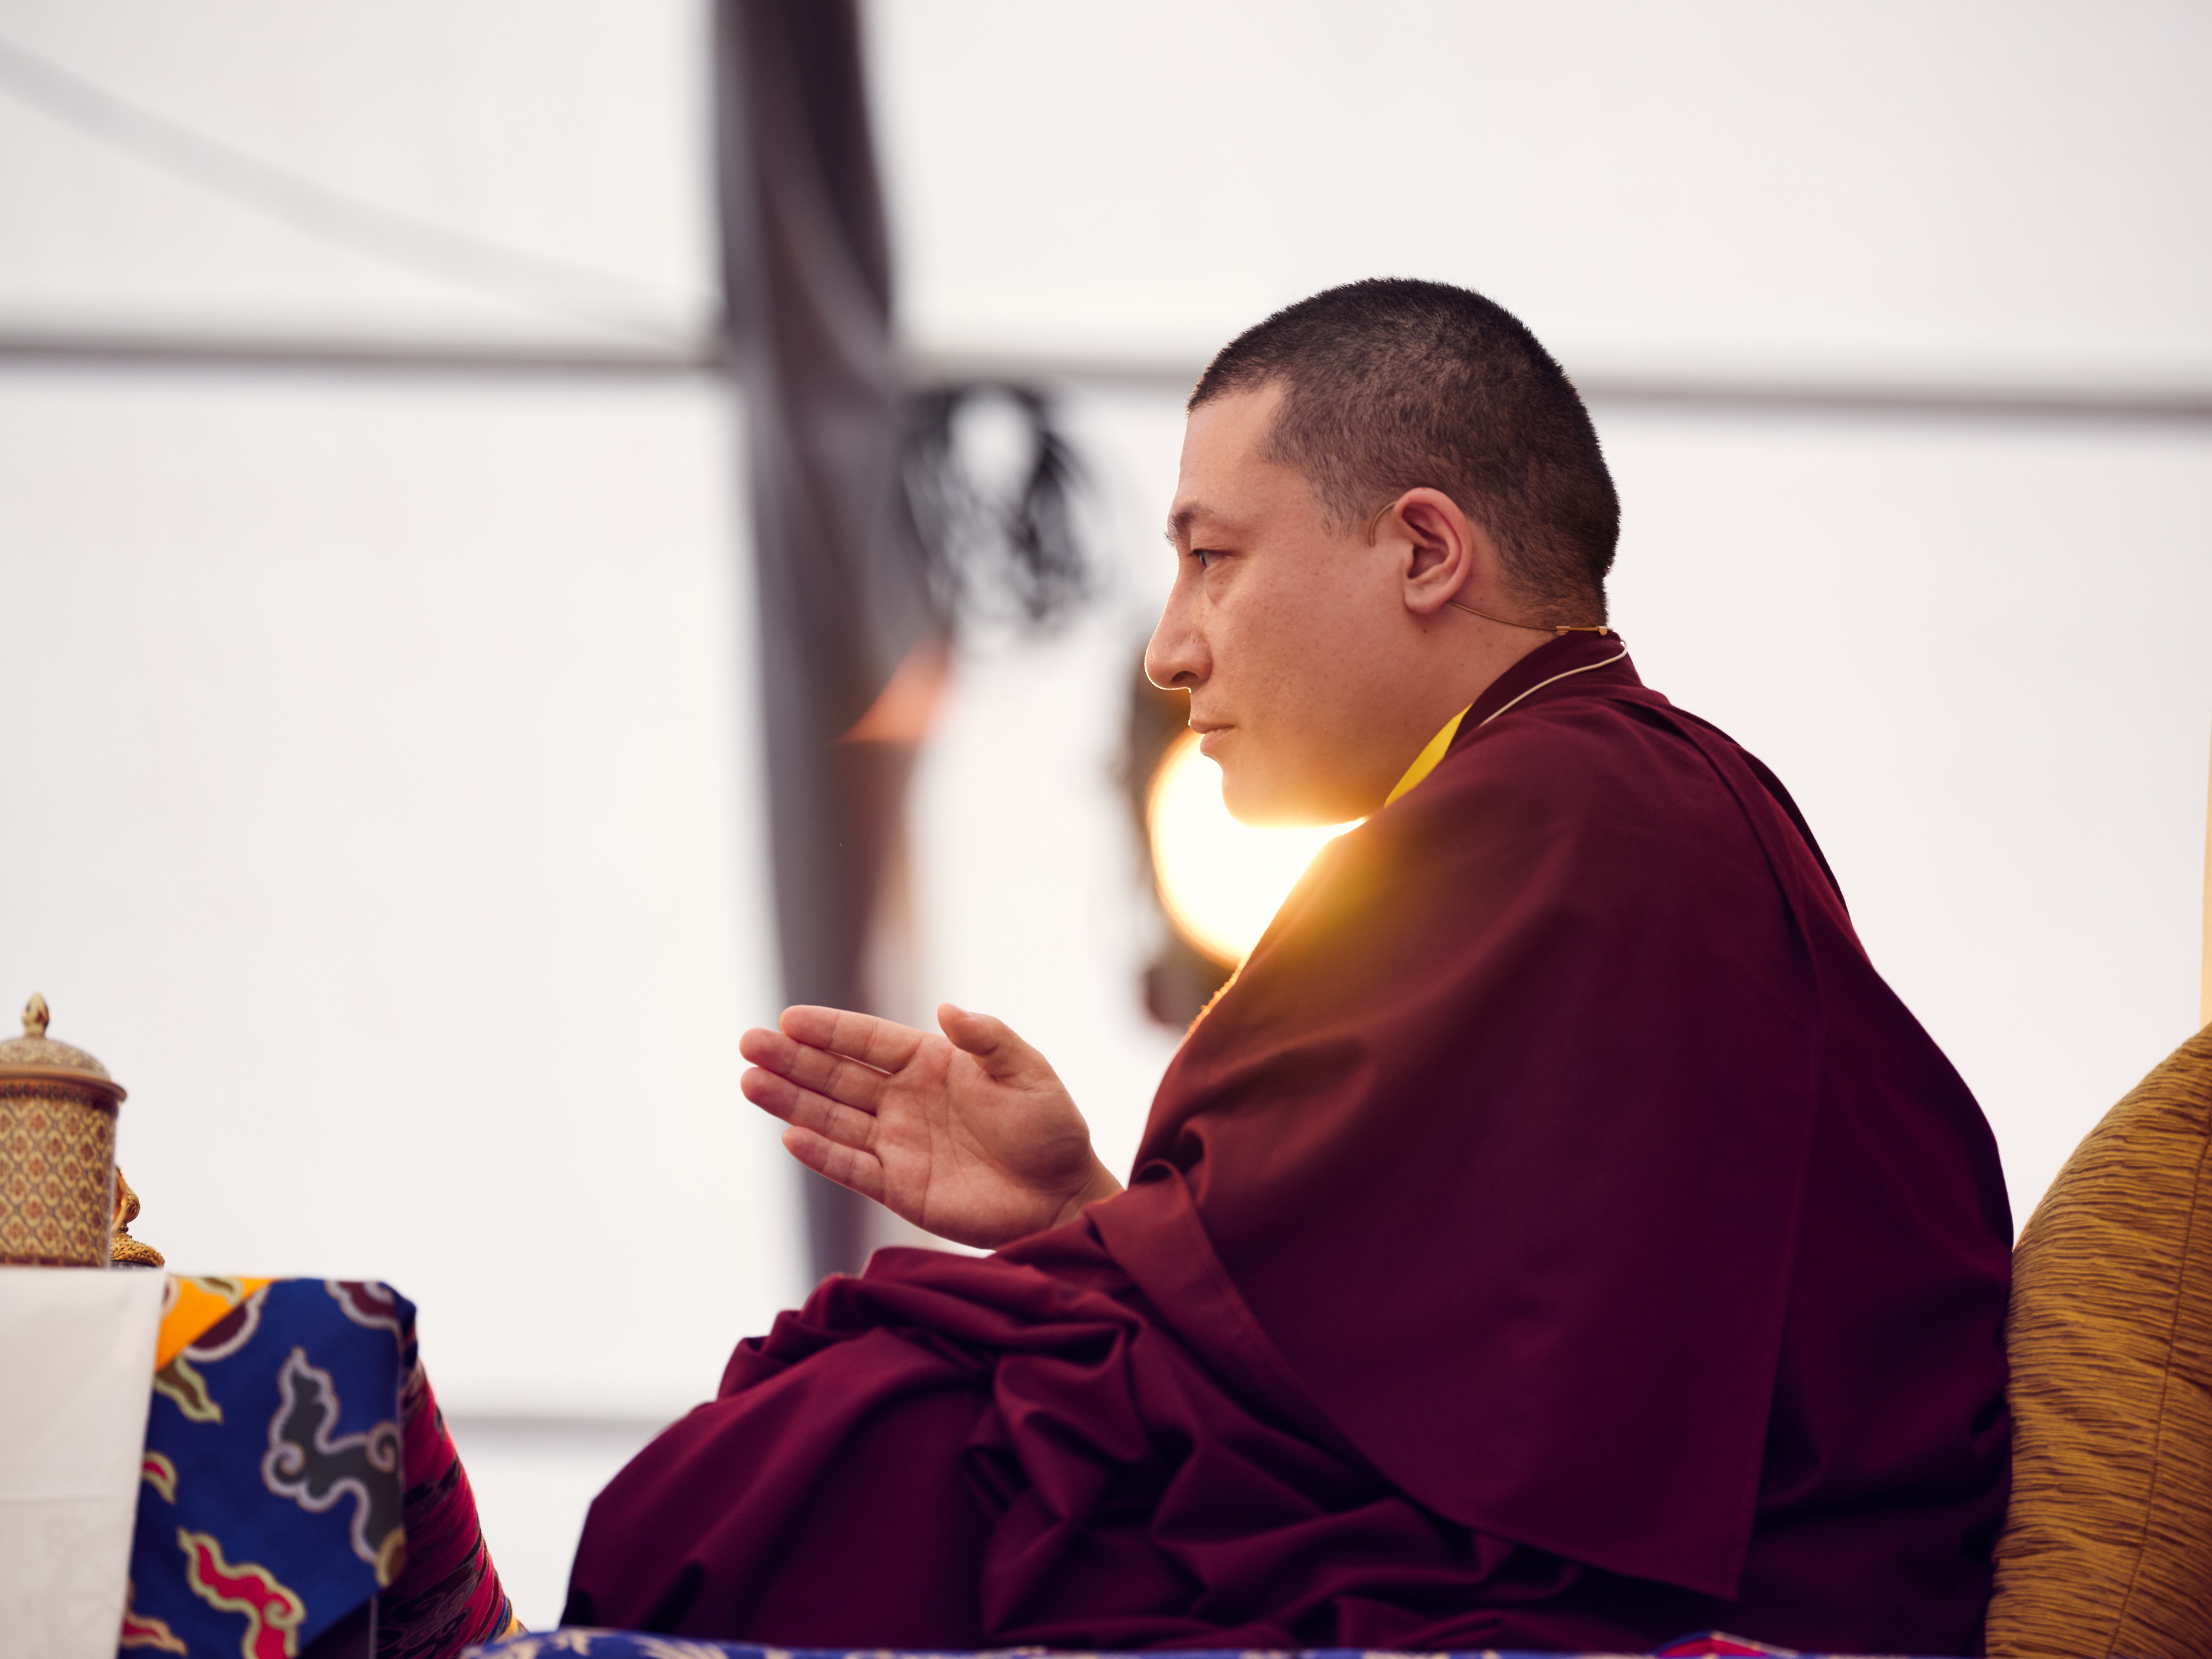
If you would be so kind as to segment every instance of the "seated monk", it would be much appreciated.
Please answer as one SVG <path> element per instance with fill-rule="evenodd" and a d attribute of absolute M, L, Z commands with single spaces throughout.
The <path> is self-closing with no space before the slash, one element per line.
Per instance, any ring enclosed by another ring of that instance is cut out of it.
<path fill-rule="evenodd" d="M 805 1165 L 988 1257 L 887 1249 L 736 1349 L 715 1398 L 665 1431 L 594 1502 L 575 1558 L 568 1620 L 797 1646 L 1640 1650 L 1704 1626 L 1814 1650 L 1966 1654 L 1978 1649 L 2009 1465 L 2002 1320 L 2012 1229 L 1994 1140 L 1969 1090 L 1870 963 L 1805 819 L 1765 766 L 1641 682 L 1604 609 L 1619 509 L 1589 417 L 1561 369 L 1516 319 L 1471 292 L 1382 280 L 1329 290 L 1268 319 L 1220 352 L 1194 391 L 1170 528 L 1178 573 L 1146 659 L 1156 684 L 1185 690 L 1232 812 L 1248 823 L 1365 821 L 1326 847 L 1166 1070 L 1126 1190 L 1093 1156 L 1084 1121 L 1044 1059 L 998 1020 L 945 1006 L 939 1036 L 855 1013 L 801 1006 L 744 1038 L 745 1088 Z"/>

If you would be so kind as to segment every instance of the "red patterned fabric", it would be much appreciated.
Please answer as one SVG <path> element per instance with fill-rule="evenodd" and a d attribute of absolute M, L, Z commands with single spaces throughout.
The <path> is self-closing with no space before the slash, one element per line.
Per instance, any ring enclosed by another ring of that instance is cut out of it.
<path fill-rule="evenodd" d="M 378 1659 L 447 1659 L 468 1644 L 494 1639 L 516 1627 L 515 1617 L 485 1546 L 470 1483 L 418 1357 L 408 1369 L 401 1395 L 404 1426 L 402 1463 L 406 1482 L 402 1510 L 407 1551 L 404 1568 L 378 1604 Z"/>

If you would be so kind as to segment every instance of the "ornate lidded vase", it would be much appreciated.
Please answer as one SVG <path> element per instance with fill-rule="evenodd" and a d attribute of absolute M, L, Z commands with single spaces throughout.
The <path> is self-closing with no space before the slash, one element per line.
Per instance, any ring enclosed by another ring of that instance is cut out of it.
<path fill-rule="evenodd" d="M 0 1042 L 0 1264 L 104 1267 L 109 1264 L 116 1210 L 116 1115 L 126 1092 L 91 1054 L 46 1036 L 50 1016 L 44 997 L 34 994 L 22 1014 L 23 1036 Z"/>

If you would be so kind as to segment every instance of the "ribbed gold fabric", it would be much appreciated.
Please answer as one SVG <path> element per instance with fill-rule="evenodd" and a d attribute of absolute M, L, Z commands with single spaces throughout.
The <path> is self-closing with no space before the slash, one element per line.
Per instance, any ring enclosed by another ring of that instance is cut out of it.
<path fill-rule="evenodd" d="M 2013 1492 L 1997 1553 L 1987 1651 L 2007 1659 L 2201 1659 L 2212 1654 L 2212 1027 L 2206 1028 L 2154 1071 L 2087 1135 L 2046 1194 L 2017 1245 L 2007 1330 L 2015 1434 Z"/>

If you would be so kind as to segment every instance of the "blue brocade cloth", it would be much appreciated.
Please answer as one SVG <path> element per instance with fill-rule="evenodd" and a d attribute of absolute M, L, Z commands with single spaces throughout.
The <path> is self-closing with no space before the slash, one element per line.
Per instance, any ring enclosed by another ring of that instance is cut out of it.
<path fill-rule="evenodd" d="M 289 1659 L 373 1598 L 396 1577 L 404 1553 L 400 1455 L 403 1350 L 412 1347 L 414 1307 L 383 1285 L 291 1279 L 255 1286 L 160 1367 L 152 1394 L 121 1651 Z"/>

